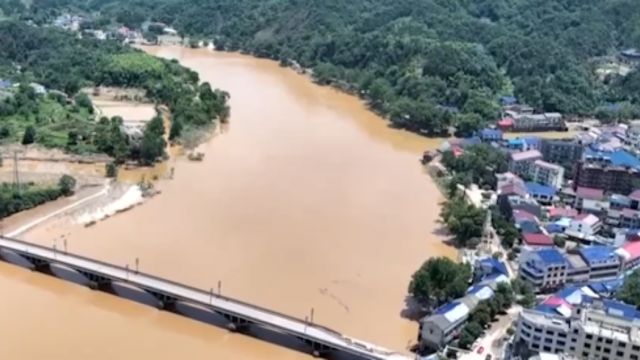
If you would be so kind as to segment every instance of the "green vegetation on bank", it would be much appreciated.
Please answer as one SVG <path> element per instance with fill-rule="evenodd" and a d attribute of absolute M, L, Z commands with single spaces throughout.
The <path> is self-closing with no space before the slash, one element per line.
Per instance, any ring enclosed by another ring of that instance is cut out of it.
<path fill-rule="evenodd" d="M 456 157 L 452 151 L 445 151 L 442 156 L 442 164 L 452 173 L 449 190 L 450 194 L 455 193 L 455 185 L 460 184 L 466 187 L 472 184 L 476 184 L 482 188 L 496 189 L 496 179 L 495 174 L 506 172 L 508 168 L 507 155 L 502 151 L 487 144 L 479 144 L 466 147 L 462 155 Z"/>
<path fill-rule="evenodd" d="M 423 306 L 429 308 L 435 308 L 449 301 L 464 295 L 469 285 L 472 273 L 469 265 L 456 263 L 448 258 L 442 257 L 434 257 L 426 261 L 413 275 L 409 287 L 409 293 Z"/>
<path fill-rule="evenodd" d="M 482 237 L 487 214 L 486 210 L 470 204 L 463 198 L 459 196 L 455 196 L 450 198 L 442 204 L 440 215 L 442 223 L 444 224 L 454 237 L 455 244 L 456 246 L 473 248 L 479 244 Z"/>
<path fill-rule="evenodd" d="M 38 185 L 31 183 L 18 185 L 5 183 L 0 183 L 0 219 L 21 211 L 30 209 L 49 201 L 57 199 L 63 196 L 68 196 L 72 195 L 75 187 L 76 181 L 73 177 L 64 174 L 56 185 Z"/>
<path fill-rule="evenodd" d="M 125 133 L 121 119 L 94 120 L 92 102 L 86 95 L 77 92 L 84 87 L 101 85 L 144 89 L 148 98 L 157 103 L 168 106 L 174 123 L 171 134 L 172 141 L 179 138 L 183 129 L 207 127 L 217 119 L 224 120 L 229 116 L 228 93 L 213 89 L 206 83 L 200 84 L 197 73 L 183 67 L 176 62 L 157 58 L 113 41 L 101 41 L 89 38 L 79 38 L 74 34 L 53 28 L 36 27 L 16 22 L 6 21 L 0 23 L 0 79 L 8 79 L 21 86 L 17 89 L 0 90 L 0 140 L 11 141 L 33 142 L 78 153 L 106 153 L 120 162 L 130 159 L 146 164 L 152 163 L 165 153 L 157 151 L 157 144 L 164 144 L 163 133 L 153 129 L 145 129 L 143 139 L 137 139 Z M 31 86 L 23 84 L 39 83 L 48 90 L 46 94 L 35 92 Z M 152 141 L 145 141 L 151 136 L 158 137 Z M 148 151 L 152 142 L 154 150 Z"/>
<path fill-rule="evenodd" d="M 640 69 L 626 76 L 610 74 L 601 82 L 594 72 L 604 57 L 615 55 L 623 48 L 640 47 L 640 2 L 633 0 L 374 0 L 339 0 L 317 1 L 285 0 L 143 0 L 65 1 L 35 0 L 30 9 L 22 12 L 24 18 L 43 23 L 66 11 L 97 15 L 94 26 L 116 23 L 138 28 L 146 20 L 158 21 L 171 25 L 187 36 L 214 40 L 216 47 L 229 50 L 240 50 L 313 69 L 317 80 L 357 92 L 369 100 L 374 109 L 388 115 L 395 125 L 430 134 L 443 134 L 451 124 L 466 134 L 497 116 L 497 96 L 512 94 L 540 110 L 582 115 L 594 113 L 609 103 L 625 103 L 636 113 L 640 102 Z"/>

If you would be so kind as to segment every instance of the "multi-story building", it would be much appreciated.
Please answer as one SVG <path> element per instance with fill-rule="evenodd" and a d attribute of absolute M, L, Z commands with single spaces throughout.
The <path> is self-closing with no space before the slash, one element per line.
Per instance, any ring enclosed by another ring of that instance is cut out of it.
<path fill-rule="evenodd" d="M 563 353 L 583 359 L 616 360 L 640 360 L 640 315 L 634 306 L 610 300 L 594 298 L 583 296 L 581 303 L 577 305 L 564 304 L 565 308 L 571 311 L 564 315 L 559 312 L 548 312 L 538 308 L 523 311 L 518 318 L 515 341 L 525 344 L 530 350 L 538 352 Z"/>
<path fill-rule="evenodd" d="M 584 213 L 579 215 L 572 219 L 571 223 L 569 227 L 566 231 L 566 234 L 572 237 L 583 240 L 591 239 L 600 231 L 602 227 L 602 223 L 598 217 L 592 214 Z"/>
<path fill-rule="evenodd" d="M 598 151 L 588 147 L 584 152 L 582 160 L 577 164 L 574 176 L 574 188 L 583 187 L 601 189 L 607 192 L 618 193 L 626 195 L 635 190 L 640 179 L 640 159 L 625 150 L 605 151 Z"/>
<path fill-rule="evenodd" d="M 521 256 L 519 268 L 519 278 L 530 283 L 537 291 L 544 292 L 556 289 L 570 283 L 586 283 L 606 281 L 616 279 L 623 270 L 623 258 L 619 255 L 619 251 L 612 247 L 600 245 L 596 245 L 581 248 L 567 253 L 562 252 L 556 248 L 550 248 L 524 252 Z"/>
<path fill-rule="evenodd" d="M 464 297 L 457 299 L 438 308 L 430 315 L 423 318 L 420 322 L 420 328 L 419 339 L 421 348 L 438 349 L 442 347 L 458 336 L 460 331 L 467 321 L 470 315 L 480 302 L 490 299 L 494 295 L 499 283 L 509 281 L 508 277 L 501 273 L 499 268 L 497 272 L 487 276 L 480 282 L 468 289 L 467 293 Z"/>
<path fill-rule="evenodd" d="M 532 181 L 553 187 L 556 189 L 560 189 L 564 181 L 564 175 L 565 171 L 563 167 L 558 165 L 552 164 L 548 162 L 541 160 L 536 160 L 530 170 L 529 176 L 531 177 Z"/>
<path fill-rule="evenodd" d="M 519 152 L 515 152 L 511 154 L 509 166 L 511 172 L 516 174 L 520 176 L 527 175 L 531 174 L 531 169 L 536 160 L 542 160 L 542 154 L 537 150 L 529 150 L 527 151 Z"/>
<path fill-rule="evenodd" d="M 536 290 L 541 291 L 559 288 L 566 282 L 567 270 L 568 265 L 566 260 L 564 254 L 554 247 L 546 249 L 531 251 L 526 251 L 520 256 L 519 277 L 523 280 L 529 282 Z"/>
<path fill-rule="evenodd" d="M 545 161 L 556 164 L 559 164 L 563 166 L 567 169 L 573 169 L 573 166 L 581 159 L 583 150 L 583 145 L 581 141 L 577 139 L 543 139 L 541 142 L 541 152 Z"/>
<path fill-rule="evenodd" d="M 513 111 L 507 111 L 506 113 L 512 121 L 511 131 L 537 131 L 560 130 L 566 130 L 566 125 L 561 114 L 559 113 L 545 113 L 541 114 L 521 113 L 523 112 L 517 113 Z"/>

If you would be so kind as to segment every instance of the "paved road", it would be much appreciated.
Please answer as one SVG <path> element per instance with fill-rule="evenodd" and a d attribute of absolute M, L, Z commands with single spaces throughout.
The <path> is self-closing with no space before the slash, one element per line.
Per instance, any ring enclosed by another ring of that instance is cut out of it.
<path fill-rule="evenodd" d="M 126 282 L 144 289 L 157 291 L 174 297 L 182 301 L 198 304 L 220 310 L 228 314 L 235 314 L 251 321 L 273 329 L 316 341 L 343 351 L 370 359 L 383 360 L 407 360 L 412 358 L 407 355 L 396 353 L 369 343 L 347 337 L 335 331 L 325 327 L 229 298 L 214 295 L 210 292 L 187 286 L 147 274 L 135 272 L 126 268 L 83 257 L 66 253 L 16 240 L 0 237 L 0 248 L 10 249 L 17 252 L 49 260 L 51 262 L 62 264 L 78 270 L 84 270 L 103 275 L 113 280 Z"/>

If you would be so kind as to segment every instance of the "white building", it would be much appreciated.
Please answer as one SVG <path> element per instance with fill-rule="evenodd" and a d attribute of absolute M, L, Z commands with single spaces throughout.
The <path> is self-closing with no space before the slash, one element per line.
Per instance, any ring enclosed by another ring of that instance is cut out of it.
<path fill-rule="evenodd" d="M 542 160 L 536 160 L 531 168 L 529 174 L 533 181 L 539 183 L 553 187 L 557 189 L 561 189 L 564 181 L 564 175 L 565 171 L 563 167 L 558 165 L 553 164 Z"/>
<path fill-rule="evenodd" d="M 581 304 L 575 305 L 566 303 L 562 306 L 571 313 L 545 311 L 542 307 L 530 310 L 525 310 L 519 315 L 515 341 L 524 343 L 530 350 L 554 353 L 563 353 L 583 359 L 616 360 L 640 360 L 640 316 L 635 307 L 615 301 L 588 297 L 583 296 Z"/>
<path fill-rule="evenodd" d="M 512 153 L 510 159 L 509 167 L 509 171 L 520 176 L 530 174 L 532 168 L 535 161 L 542 159 L 542 154 L 537 150 L 527 150 L 529 151 L 516 152 Z"/>
<path fill-rule="evenodd" d="M 602 223 L 599 218 L 592 214 L 581 214 L 572 220 L 569 228 L 564 232 L 568 235 L 582 239 L 587 239 L 591 238 L 596 235 L 598 231 L 602 228 Z"/>

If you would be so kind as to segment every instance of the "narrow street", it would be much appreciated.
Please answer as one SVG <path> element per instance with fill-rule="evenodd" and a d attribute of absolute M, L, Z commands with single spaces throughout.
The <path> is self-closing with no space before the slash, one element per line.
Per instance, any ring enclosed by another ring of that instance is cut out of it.
<path fill-rule="evenodd" d="M 472 347 L 473 351 L 469 353 L 465 354 L 460 357 L 461 360 L 481 360 L 486 359 L 489 354 L 492 360 L 501 359 L 505 342 L 505 339 L 507 330 L 517 318 L 518 314 L 522 311 L 522 307 L 516 304 L 508 310 L 506 314 L 499 317 L 498 321 L 492 324 L 491 328 L 487 331 L 485 335 L 477 340 Z M 481 353 L 478 352 L 482 349 Z"/>

